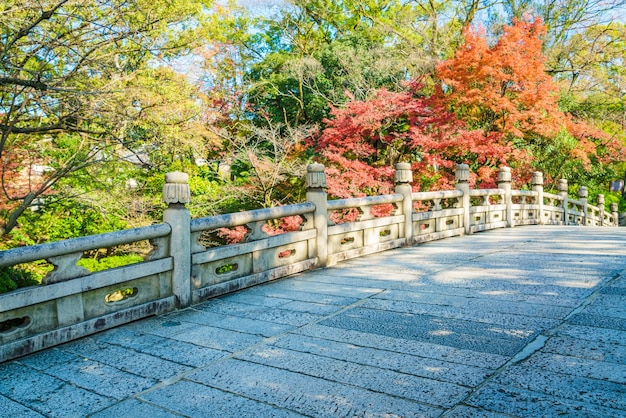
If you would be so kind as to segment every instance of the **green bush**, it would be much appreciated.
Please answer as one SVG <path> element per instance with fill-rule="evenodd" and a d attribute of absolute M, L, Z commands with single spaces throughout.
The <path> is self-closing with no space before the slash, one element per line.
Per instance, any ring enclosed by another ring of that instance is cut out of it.
<path fill-rule="evenodd" d="M 143 261 L 143 257 L 136 254 L 130 254 L 126 255 L 121 255 L 106 257 L 98 259 L 92 258 L 84 258 L 79 260 L 77 264 L 93 272 L 104 270 L 136 263 Z"/>
<path fill-rule="evenodd" d="M 12 267 L 0 267 L 0 293 L 4 293 L 9 292 L 18 288 L 39 284 L 35 277 L 31 272 Z"/>

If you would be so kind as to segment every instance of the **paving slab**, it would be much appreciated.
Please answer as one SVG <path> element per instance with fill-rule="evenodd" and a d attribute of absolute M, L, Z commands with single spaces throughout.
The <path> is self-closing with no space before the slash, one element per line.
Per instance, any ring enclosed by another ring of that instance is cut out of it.
<path fill-rule="evenodd" d="M 0 364 L 0 417 L 122 417 L 129 418 L 218 417 L 526 417 L 626 417 L 626 228 L 556 227 L 518 227 L 447 239 L 366 256 L 230 294 L 186 309 L 139 321 L 34 354 Z"/>

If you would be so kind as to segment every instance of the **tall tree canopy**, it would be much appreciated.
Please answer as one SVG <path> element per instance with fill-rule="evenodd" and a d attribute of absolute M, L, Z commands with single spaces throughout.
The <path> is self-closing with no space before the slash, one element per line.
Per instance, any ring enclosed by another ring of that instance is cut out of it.
<path fill-rule="evenodd" d="M 589 184 L 598 193 L 623 168 L 626 119 L 625 24 L 614 16 L 625 10 L 626 0 L 292 0 L 274 1 L 273 8 L 254 13 L 269 3 L 258 0 L 6 0 L 0 8 L 0 232 L 20 243 L 37 241 L 36 224 L 91 211 L 88 219 L 98 219 L 109 228 L 120 227 L 119 220 L 141 225 L 159 215 L 158 193 L 164 171 L 181 170 L 190 173 L 194 216 L 295 201 L 303 197 L 300 169 L 314 158 L 322 160 L 329 166 L 331 191 L 336 197 L 390 191 L 392 165 L 398 161 L 409 161 L 415 170 L 415 189 L 447 186 L 455 163 L 468 162 L 482 185 L 492 184 L 495 168 L 505 162 L 522 172 L 541 169 L 549 180 L 567 176 L 571 184 Z M 87 228 L 58 227 L 78 234 Z"/>
<path fill-rule="evenodd" d="M 136 96 L 125 90 L 129 84 L 138 84 L 148 74 L 145 70 L 159 60 L 170 58 L 190 47 L 203 27 L 202 20 L 203 7 L 210 5 L 211 1 L 165 0 L 7 0 L 0 7 L 0 182 L 2 198 L 0 204 L 5 222 L 1 227 L 6 233 L 15 227 L 18 217 L 41 196 L 48 194 L 56 183 L 86 169 L 93 162 L 110 160 L 116 152 L 116 147 L 127 147 L 126 125 L 147 106 Z"/>
<path fill-rule="evenodd" d="M 416 189 L 450 188 L 454 177 L 454 167 L 459 163 L 469 163 L 478 175 L 478 182 L 489 182 L 492 173 L 499 164 L 506 163 L 511 149 L 503 140 L 500 133 L 485 133 L 479 130 L 467 130 L 466 124 L 447 111 L 437 96 L 424 96 L 420 91 L 423 86 L 419 83 L 411 83 L 404 92 L 392 92 L 382 89 L 368 101 L 351 100 L 344 109 L 334 109 L 325 129 L 316 144 L 320 156 L 329 167 L 329 193 L 338 197 L 346 197 L 358 195 L 388 193 L 392 190 L 394 167 L 397 162 L 410 162 L 417 176 Z"/>
<path fill-rule="evenodd" d="M 442 81 L 442 98 L 458 117 L 468 122 L 471 126 L 482 129 L 486 132 L 499 132 L 507 137 L 532 160 L 518 161 L 527 172 L 532 161 L 534 168 L 544 170 L 551 180 L 567 175 L 584 179 L 593 167 L 597 169 L 607 163 L 619 161 L 624 155 L 623 141 L 565 113 L 559 108 L 559 89 L 557 84 L 546 72 L 546 58 L 542 51 L 542 37 L 546 34 L 541 18 L 531 20 L 514 20 L 512 25 L 504 27 L 501 36 L 493 46 L 488 46 L 484 32 L 465 30 L 465 42 L 453 57 L 439 64 L 437 68 L 437 75 Z"/>

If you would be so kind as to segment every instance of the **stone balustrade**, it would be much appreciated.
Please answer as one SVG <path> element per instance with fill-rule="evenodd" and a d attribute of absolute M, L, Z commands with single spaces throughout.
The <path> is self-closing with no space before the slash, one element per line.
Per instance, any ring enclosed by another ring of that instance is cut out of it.
<path fill-rule="evenodd" d="M 191 199 L 185 173 L 167 173 L 162 199 L 169 205 L 163 216 L 164 223 L 140 228 L 8 250 L 0 252 L 0 267 L 45 260 L 55 267 L 45 278 L 42 285 L 24 288 L 0 295 L 0 362 L 43 349 L 148 316 L 187 307 L 210 298 L 314 268 L 331 266 L 340 261 L 402 246 L 493 229 L 526 225 L 565 225 L 618 226 L 617 204 L 612 204 L 608 213 L 604 207 L 604 196 L 598 195 L 597 205 L 590 205 L 586 188 L 581 187 L 577 199 L 569 198 L 567 180 L 559 180 L 557 195 L 544 192 L 542 172 L 533 173 L 532 190 L 511 190 L 511 170 L 506 166 L 500 170 L 497 188 L 473 190 L 469 187 L 469 166 L 462 164 L 457 166 L 455 190 L 411 192 L 412 175 L 409 163 L 399 163 L 396 168 L 396 193 L 388 195 L 332 200 L 327 199 L 324 166 L 312 163 L 307 169 L 307 202 L 278 207 L 192 219 L 185 205 Z M 92 272 L 76 265 L 84 252 L 147 241 L 153 248 L 143 262 L 98 272 Z M 228 245 L 215 245 L 215 234 L 223 228 L 241 230 L 241 240 Z M 274 228 L 287 219 L 295 230 Z"/>

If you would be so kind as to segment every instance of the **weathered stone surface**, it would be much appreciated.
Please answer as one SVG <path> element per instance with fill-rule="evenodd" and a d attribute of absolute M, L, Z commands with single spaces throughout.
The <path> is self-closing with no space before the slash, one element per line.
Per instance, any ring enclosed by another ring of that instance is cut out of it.
<path fill-rule="evenodd" d="M 573 375 L 590 378 L 608 381 L 620 384 L 626 384 L 626 365 L 607 362 L 549 353 L 538 353 L 532 357 L 527 362 L 528 366 L 547 370 L 553 372 Z"/>
<path fill-rule="evenodd" d="M 210 387 L 193 382 L 181 381 L 171 385 L 148 393 L 141 396 L 142 399 L 189 417 L 248 417 L 252 418 L 261 417 L 298 417 L 303 416 L 292 411 L 277 408 Z"/>
<path fill-rule="evenodd" d="M 155 378 L 147 378 L 139 376 L 99 362 L 87 359 L 77 356 L 73 361 L 52 366 L 45 369 L 46 373 L 64 381 L 70 382 L 74 385 L 85 389 L 98 395 L 114 398 L 120 400 L 154 386 L 159 380 Z"/>
<path fill-rule="evenodd" d="M 180 414 L 176 414 L 146 403 L 133 399 L 128 399 L 116 404 L 109 408 L 103 410 L 90 416 L 92 418 L 128 417 L 137 418 L 180 418 Z"/>
<path fill-rule="evenodd" d="M 420 416 L 439 416 L 443 410 L 407 400 L 306 375 L 253 363 L 236 360 L 230 360 L 216 365 L 209 370 L 201 370 L 188 376 L 191 380 L 242 395 L 254 399 L 311 416 L 322 417 L 384 416 L 397 417 Z"/>
<path fill-rule="evenodd" d="M 0 411 L 7 416 L 11 416 L 27 418 L 35 418 L 44 417 L 44 416 L 32 410 L 27 408 L 20 404 L 0 395 Z"/>
<path fill-rule="evenodd" d="M 449 304 L 439 304 L 417 303 L 403 301 L 383 299 L 369 299 L 359 306 L 360 307 L 401 313 L 436 316 L 443 318 L 465 320 L 473 321 L 481 323 L 496 324 L 504 326 L 508 335 L 516 335 L 522 337 L 527 337 L 533 335 L 536 330 L 548 329 L 557 325 L 558 321 L 554 319 L 548 319 L 525 315 L 514 315 L 504 312 L 504 308 L 499 312 L 496 310 L 495 312 L 488 308 L 481 309 L 480 302 L 476 303 L 476 310 L 469 307 L 463 307 L 449 306 L 454 304 L 454 300 Z M 491 308 L 497 308 L 497 302 Z"/>
<path fill-rule="evenodd" d="M 222 300 L 238 303 L 269 307 L 278 307 L 295 299 L 283 298 L 279 296 L 270 296 L 269 293 L 271 287 L 265 286 L 260 286 L 248 290 L 245 292 L 238 292 L 224 296 Z M 292 294 L 285 292 L 284 296 L 292 296 Z M 258 292 L 262 289 L 267 291 L 265 292 Z"/>
<path fill-rule="evenodd" d="M 572 324 L 579 325 L 583 325 L 618 330 L 622 331 L 626 331 L 626 318 L 620 318 L 596 314 L 591 314 L 581 313 L 571 317 L 568 322 Z"/>
<path fill-rule="evenodd" d="M 101 341 L 97 341 L 90 338 L 86 338 L 75 342 L 70 343 L 64 346 L 63 350 L 73 353 L 85 359 L 93 360 L 98 362 L 118 369 L 124 372 L 128 372 L 151 379 L 164 380 L 185 372 L 192 368 L 187 366 L 155 356 L 149 354 L 138 352 L 132 349 L 113 345 Z"/>
<path fill-rule="evenodd" d="M 275 286 L 273 282 L 272 286 L 262 286 L 250 289 L 245 292 L 248 296 L 241 295 L 241 297 L 251 297 L 256 298 L 261 297 L 271 299 L 263 304 L 255 303 L 251 303 L 245 300 L 241 300 L 241 303 L 246 303 L 261 306 L 276 307 L 281 306 L 283 302 L 279 303 L 274 299 L 279 299 L 286 302 L 294 300 L 300 301 L 320 303 L 342 306 L 349 305 L 358 301 L 359 298 L 352 296 L 338 296 L 286 289 Z M 224 300 L 229 301 L 239 302 L 239 294 L 225 296 Z"/>
<path fill-rule="evenodd" d="M 4 403 L 1 399 L 10 399 L 17 403 L 28 406 L 28 408 L 46 416 L 53 416 L 66 417 L 73 416 L 80 417 L 85 416 L 91 411 L 101 409 L 113 404 L 116 400 L 111 397 L 94 393 L 87 388 L 79 387 L 74 381 L 68 383 L 67 379 L 59 379 L 48 374 L 17 363 L 12 362 L 0 365 L 0 395 L 0 406 Z M 30 412 L 12 416 L 41 416 Z M 0 408 L 0 415 L 8 417 L 7 410 Z M 6 400 L 8 411 L 16 407 L 15 403 L 9 404 Z"/>
<path fill-rule="evenodd" d="M 582 326 L 567 324 L 565 324 L 558 329 L 556 335 L 567 336 L 577 339 L 601 342 L 608 344 L 612 344 L 626 346 L 626 331 L 618 331 L 610 329 L 600 328 L 596 328 L 589 326 Z"/>
<path fill-rule="evenodd" d="M 440 381 L 453 383 L 469 387 L 475 386 L 483 381 L 493 372 L 489 369 L 455 363 L 456 358 L 446 361 L 415 356 L 381 349 L 359 346 L 358 345 L 299 335 L 288 334 L 275 341 L 272 345 L 278 347 L 360 364 L 377 367 L 384 370 L 392 370 L 398 372 Z"/>
<path fill-rule="evenodd" d="M 305 353 L 273 347 L 263 347 L 238 354 L 235 358 L 297 373 L 320 378 L 330 381 L 370 390 L 420 402 L 441 406 L 452 406 L 464 398 L 469 394 L 469 389 L 453 384 L 386 369 Z"/>
<path fill-rule="evenodd" d="M 543 351 L 558 354 L 595 360 L 621 364 L 626 364 L 626 345 L 618 345 L 601 341 L 591 340 L 576 339 L 568 337 L 554 337 L 549 339 L 543 348 Z"/>
<path fill-rule="evenodd" d="M 195 367 L 202 367 L 218 359 L 228 356 L 230 352 L 205 347 L 169 338 L 148 334 L 143 334 L 124 328 L 117 328 L 106 333 L 100 334 L 94 337 L 94 339 L 132 349 L 140 353 L 148 354 L 180 364 Z"/>
<path fill-rule="evenodd" d="M 605 303 L 601 304 L 597 303 L 586 307 L 581 311 L 581 314 L 588 314 L 596 316 L 600 316 L 611 317 L 617 319 L 626 320 L 626 306 L 620 306 L 621 300 L 615 305 L 609 305 Z M 620 299 L 618 298 L 610 298 L 613 299 Z"/>
<path fill-rule="evenodd" d="M 511 416 L 526 417 L 555 417 L 562 416 L 603 418 L 623 415 L 620 411 L 593 404 L 586 403 L 519 389 L 490 383 L 484 387 L 475 395 L 467 401 L 469 405 L 489 411 L 504 413 Z"/>
<path fill-rule="evenodd" d="M 557 306 L 545 303 L 534 303 L 527 298 L 524 302 L 508 299 L 500 300 L 499 296 L 504 296 L 495 292 L 484 294 L 473 292 L 467 292 L 463 295 L 459 295 L 447 288 L 447 293 L 419 292 L 417 287 L 414 291 L 407 291 L 408 288 L 387 290 L 373 297 L 373 299 L 382 299 L 394 301 L 402 301 L 420 304 L 426 309 L 426 305 L 434 305 L 458 308 L 459 315 L 464 315 L 476 313 L 481 314 L 496 313 L 501 317 L 511 317 L 511 314 L 527 317 L 534 317 L 556 319 L 561 319 L 571 312 L 571 307 Z"/>
<path fill-rule="evenodd" d="M 466 418 L 470 417 L 475 418 L 510 418 L 511 416 L 507 414 L 507 415 L 466 406 L 462 405 L 454 408 L 446 413 L 446 418 Z"/>
<path fill-rule="evenodd" d="M 181 334 L 178 334 L 172 337 L 173 339 L 190 343 L 204 347 L 225 351 L 233 352 L 241 350 L 250 345 L 253 345 L 261 341 L 263 338 L 259 336 L 212 327 L 197 325 L 195 327 Z"/>
<path fill-rule="evenodd" d="M 382 285 L 384 288 L 393 287 L 396 281 L 399 285 L 404 282 L 409 282 L 418 278 L 418 275 L 414 272 L 403 271 L 398 269 L 386 271 L 376 271 L 375 275 L 372 274 L 371 264 L 360 265 L 351 260 L 347 263 L 350 268 L 336 268 L 328 269 L 318 272 L 314 272 L 306 277 L 307 281 L 331 284 L 335 284 L 339 282 L 344 285 L 360 288 L 370 288 L 380 291 Z"/>
<path fill-rule="evenodd" d="M 497 383 L 548 395 L 621 410 L 626 410 L 626 387 L 621 384 L 567 374 L 547 372 L 543 370 L 525 366 L 515 366 L 505 371 L 493 381 Z"/>
<path fill-rule="evenodd" d="M 268 307 L 263 307 L 251 305 L 233 303 L 219 300 L 213 300 L 198 308 L 204 311 L 217 313 L 251 319 L 286 325 L 301 326 L 318 319 L 323 316 L 304 312 L 298 312 L 280 308 Z"/>
<path fill-rule="evenodd" d="M 445 318 L 435 316 L 400 313 L 358 307 L 346 312 L 320 322 L 322 325 L 370 333 L 388 337 L 409 339 L 476 351 L 507 356 L 512 356 L 524 347 L 530 340 L 533 334 L 516 335 L 515 330 L 508 330 L 494 327 L 490 324 Z"/>
<path fill-rule="evenodd" d="M 365 347 L 378 348 L 399 353 L 414 355 L 426 358 L 435 359 L 484 368 L 490 369 L 498 368 L 506 362 L 508 358 L 500 355 L 456 348 L 427 342 L 411 340 L 403 338 L 396 338 L 363 332 L 323 326 L 317 324 L 297 330 L 297 333 L 323 339 L 354 344 Z"/>

